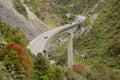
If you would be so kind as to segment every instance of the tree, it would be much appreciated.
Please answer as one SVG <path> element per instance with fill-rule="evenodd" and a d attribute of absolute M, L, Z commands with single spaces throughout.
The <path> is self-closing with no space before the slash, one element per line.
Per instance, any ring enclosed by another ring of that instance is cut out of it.
<path fill-rule="evenodd" d="M 34 64 L 35 66 L 35 78 L 42 80 L 49 80 L 48 77 L 49 72 L 48 74 L 48 72 L 50 65 L 49 61 L 45 58 L 43 56 L 40 52 L 36 57 Z"/>
<path fill-rule="evenodd" d="M 100 64 L 95 64 L 97 65 L 93 65 L 87 75 L 87 80 L 119 80 L 120 79 L 119 75 L 118 77 L 115 73 L 113 73 L 111 69 L 105 66 Z"/>

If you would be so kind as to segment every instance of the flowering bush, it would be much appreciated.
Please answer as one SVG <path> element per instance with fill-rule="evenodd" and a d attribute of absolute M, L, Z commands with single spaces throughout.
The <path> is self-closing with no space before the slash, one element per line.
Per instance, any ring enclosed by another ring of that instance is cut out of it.
<path fill-rule="evenodd" d="M 23 54 L 19 54 L 19 61 L 27 60 L 26 59 L 26 58 Z"/>
<path fill-rule="evenodd" d="M 30 61 L 26 56 L 27 51 L 24 50 L 22 46 L 14 42 L 11 42 L 8 44 L 8 48 L 17 52 L 18 54 L 18 58 L 24 69 L 23 74 L 28 75 L 28 68 L 30 64 Z"/>
<path fill-rule="evenodd" d="M 73 71 L 77 72 L 81 72 L 80 73 L 84 70 L 84 66 L 81 64 L 74 64 L 72 65 Z"/>
<path fill-rule="evenodd" d="M 20 45 L 14 42 L 12 42 L 8 44 L 8 47 L 13 50 L 19 53 L 24 53 L 23 47 Z"/>

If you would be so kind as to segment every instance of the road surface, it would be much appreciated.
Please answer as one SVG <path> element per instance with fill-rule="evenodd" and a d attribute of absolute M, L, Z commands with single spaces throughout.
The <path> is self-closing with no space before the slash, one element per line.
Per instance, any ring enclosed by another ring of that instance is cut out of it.
<path fill-rule="evenodd" d="M 49 42 L 50 41 L 51 41 L 54 36 L 58 33 L 62 31 L 66 30 L 70 28 L 75 27 L 75 26 L 80 24 L 82 22 L 74 22 L 71 24 L 66 24 L 66 25 L 51 29 L 43 33 L 34 39 L 29 43 L 28 47 L 31 51 L 32 53 L 36 55 L 40 52 L 43 53 L 43 50 L 45 50 L 47 46 L 47 45 Z"/>

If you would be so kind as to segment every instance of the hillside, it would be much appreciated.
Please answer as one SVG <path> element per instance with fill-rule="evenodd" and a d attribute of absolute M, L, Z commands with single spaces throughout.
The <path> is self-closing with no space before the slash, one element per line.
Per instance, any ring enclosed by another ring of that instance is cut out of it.
<path fill-rule="evenodd" d="M 54 1 L 48 0 L 9 0 L 2 2 L 4 1 L 0 0 L 0 6 L 1 4 L 0 10 L 3 12 L 0 12 L 0 20 L 1 20 L 6 23 L 12 25 L 10 26 L 19 27 L 25 33 L 30 40 L 34 38 L 43 32 L 47 30 L 47 25 L 50 29 L 50 27 L 54 27 L 68 23 L 72 22 L 74 18 L 75 15 L 82 14 L 86 15 L 86 12 L 88 14 L 94 13 L 90 11 L 99 1 L 95 0 L 88 0 L 84 1 L 84 0 L 79 1 L 75 0 L 52 0 Z"/>
<path fill-rule="evenodd" d="M 81 1 L 77 0 L 28 0 L 30 1 L 25 1 L 25 5 L 26 4 L 29 6 L 30 10 L 34 12 L 43 22 L 47 24 L 48 27 L 54 27 L 68 23 L 72 22 L 74 18 L 75 15 L 82 14 L 84 15 L 91 12 L 90 11 L 98 2 L 102 2 L 98 0 L 79 0 Z"/>
<path fill-rule="evenodd" d="M 4 1 L 0 0 L 0 80 L 120 80 L 120 0 L 6 0 Z M 68 23 L 72 21 L 75 15 L 83 15 L 87 17 L 85 24 L 86 32 L 82 35 L 74 38 L 73 44 L 74 50 L 74 63 L 70 69 L 67 65 L 67 46 L 68 42 L 66 40 L 69 34 L 64 33 L 57 34 L 51 43 L 58 46 L 52 51 L 50 51 L 48 57 L 44 57 L 40 52 L 36 56 L 30 52 L 27 48 L 30 40 L 34 38 L 38 35 L 47 30 L 46 24 L 49 28 L 54 27 Z M 55 60 L 55 64 L 52 64 L 50 60 Z M 70 17 L 66 16 L 66 14 L 70 14 Z"/>
<path fill-rule="evenodd" d="M 26 47 L 28 45 L 28 41 L 26 37 L 19 28 L 14 28 L 10 26 L 9 25 L 2 22 L 0 22 L 0 80 L 62 80 L 62 79 L 67 76 L 64 74 L 68 74 L 67 69 L 68 68 L 63 69 L 61 66 L 55 65 L 50 65 L 50 62 L 48 58 L 43 57 L 41 53 L 40 53 L 36 56 L 32 54 L 31 53 Z"/>
<path fill-rule="evenodd" d="M 27 6 L 26 6 L 19 0 L 8 0 L 4 1 L 0 0 L 0 20 L 10 25 L 15 27 L 19 27 L 27 36 L 29 39 L 33 39 L 34 38 L 41 33 L 47 30 L 47 29 L 46 25 L 35 16 L 34 13 L 33 13 L 29 10 Z"/>
<path fill-rule="evenodd" d="M 114 58 L 116 55 L 116 60 L 118 56 L 119 59 L 119 55 L 118 53 L 120 52 L 114 52 L 113 43 L 114 45 L 114 36 L 118 36 L 120 35 L 119 30 L 120 21 L 119 23 L 120 18 L 119 11 L 120 13 L 119 6 L 120 8 L 119 1 L 120 0 L 108 0 L 105 5 L 104 8 L 101 9 L 99 13 L 101 14 L 99 16 L 93 25 L 93 27 L 91 31 L 86 35 L 83 35 L 83 36 L 76 39 L 75 38 L 75 42 L 76 42 L 78 43 L 74 45 L 77 50 L 82 54 L 82 53 L 86 55 L 90 55 L 89 56 L 93 54 L 95 57 L 102 56 L 103 58 L 104 54 L 107 58 L 108 57 Z M 117 64 L 116 61 L 115 63 Z M 114 61 L 113 62 L 114 64 Z"/>
<path fill-rule="evenodd" d="M 120 8 L 119 10 L 120 5 L 120 1 L 118 0 L 108 0 L 104 5 L 104 7 L 101 7 L 101 9 L 99 13 L 99 16 L 93 25 L 92 31 L 91 29 L 88 34 L 81 37 L 75 39 L 74 42 L 75 43 L 74 47 L 78 52 L 79 53 L 78 56 L 74 56 L 75 62 L 78 63 L 83 64 L 87 66 L 91 69 L 91 71 L 89 75 L 91 75 L 91 79 L 92 78 L 99 80 L 116 80 L 120 79 L 119 74 L 120 76 L 120 60 L 119 62 L 120 56 L 119 52 L 120 50 L 119 46 L 120 32 Z M 108 72 L 107 74 L 107 69 L 111 72 L 110 73 Z M 99 73 L 101 73 L 101 72 L 105 73 L 104 75 Z M 83 55 L 86 57 L 81 57 Z M 96 71 L 93 69 L 94 67 L 96 70 Z M 104 76 L 105 77 L 102 77 L 100 76 Z M 103 69 L 105 69 L 106 67 L 106 70 Z M 94 71 L 96 72 L 91 72 Z M 109 78 L 112 77 L 111 79 Z M 101 68 L 100 66 L 101 64 Z M 98 75 L 99 74 L 101 75 Z"/>
<path fill-rule="evenodd" d="M 55 2 L 64 6 L 66 6 L 67 9 L 70 10 L 71 13 L 78 14 L 84 14 L 89 13 L 89 12 L 97 3 L 103 1 L 101 0 L 55 0 Z"/>
<path fill-rule="evenodd" d="M 119 62 L 120 56 L 120 41 L 119 43 L 120 37 L 120 8 L 119 10 L 120 5 L 120 1 L 118 0 L 105 0 L 105 1 L 99 4 L 96 8 L 94 12 L 95 13 L 99 14 L 98 18 L 96 20 L 93 24 L 90 30 L 85 34 L 79 37 L 74 39 L 74 63 L 73 68 L 75 68 L 74 73 L 75 71 L 76 79 L 77 80 L 115 80 L 119 80 L 120 78 L 120 60 Z M 53 59 L 57 61 L 57 64 L 64 66 L 67 65 L 67 61 L 66 56 L 67 52 L 66 43 L 63 43 L 58 49 L 58 50 L 51 51 L 49 56 L 53 55 L 57 56 Z M 86 25 L 89 26 L 90 24 Z M 64 5 L 63 3 L 62 5 Z M 80 65 L 77 65 L 78 64 Z"/>
<path fill-rule="evenodd" d="M 13 28 L 10 26 L 2 22 L 0 22 L 0 79 L 3 80 L 11 80 L 21 78 L 25 79 L 26 74 L 27 74 L 30 78 L 32 74 L 31 73 L 33 68 L 33 62 L 31 60 L 30 54 L 26 48 L 25 48 L 28 43 L 28 40 L 27 40 L 25 35 L 23 34 L 21 30 L 17 28 Z M 29 69 L 25 69 L 25 65 L 28 65 L 29 67 Z M 24 60 L 24 64 L 23 62 Z M 25 74 L 23 74 L 24 72 Z M 28 74 L 29 72 L 30 74 Z"/>
<path fill-rule="evenodd" d="M 26 4 L 29 6 L 30 10 L 34 12 L 43 22 L 47 24 L 48 27 L 54 27 L 58 26 L 62 24 L 64 24 L 68 22 L 70 22 L 70 21 L 72 17 L 72 16 L 68 19 L 66 16 L 67 13 L 69 13 L 69 10 L 65 7 L 55 3 L 54 0 L 28 0 L 30 1 L 25 1 L 25 5 Z"/>

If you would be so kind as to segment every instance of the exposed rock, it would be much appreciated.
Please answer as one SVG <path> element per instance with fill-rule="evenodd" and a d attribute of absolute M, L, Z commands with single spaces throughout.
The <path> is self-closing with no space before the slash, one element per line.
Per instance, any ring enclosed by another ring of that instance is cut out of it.
<path fill-rule="evenodd" d="M 66 17 L 69 18 L 70 18 L 71 14 L 70 13 L 66 13 Z"/>
<path fill-rule="evenodd" d="M 23 31 L 27 36 L 30 40 L 34 38 L 38 35 L 47 30 L 47 29 L 46 25 L 37 18 L 34 13 L 33 13 L 29 10 L 27 6 L 24 5 L 26 9 L 28 18 L 27 20 L 26 17 L 25 17 L 18 12 L 13 8 L 13 4 L 12 0 L 3 0 L 5 1 L 1 0 L 0 1 L 0 20 L 12 26 L 17 27 L 18 27 L 23 30 Z"/>
<path fill-rule="evenodd" d="M 85 58 L 87 56 L 83 54 L 79 55 L 83 58 Z"/>
<path fill-rule="evenodd" d="M 75 4 L 71 4 L 70 6 L 69 4 L 69 7 L 73 7 L 74 5 Z"/>
<path fill-rule="evenodd" d="M 0 44 L 5 45 L 8 43 L 6 42 L 5 41 L 0 39 Z"/>
<path fill-rule="evenodd" d="M 99 14 L 96 13 L 90 16 L 90 21 L 92 25 L 94 22 L 97 18 Z"/>
<path fill-rule="evenodd" d="M 55 64 L 55 61 L 54 60 L 50 60 L 50 64 Z"/>

